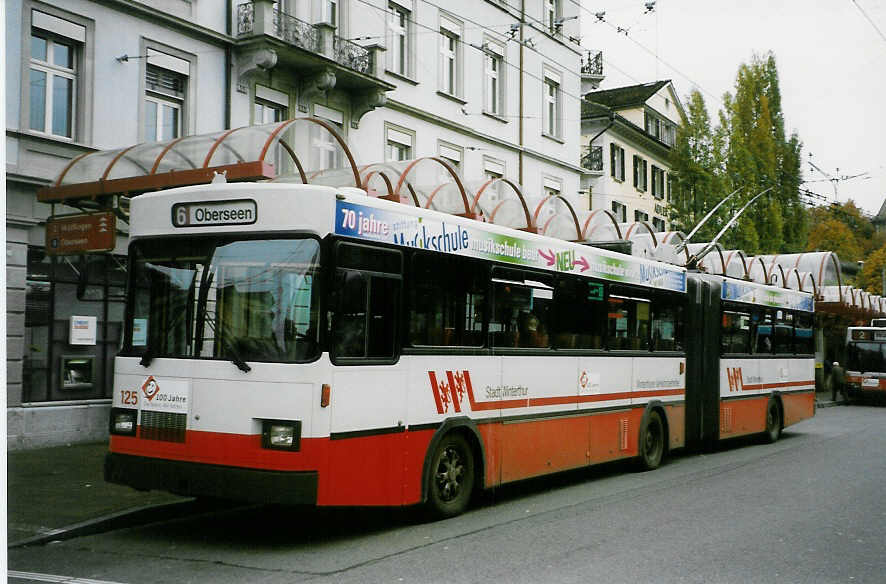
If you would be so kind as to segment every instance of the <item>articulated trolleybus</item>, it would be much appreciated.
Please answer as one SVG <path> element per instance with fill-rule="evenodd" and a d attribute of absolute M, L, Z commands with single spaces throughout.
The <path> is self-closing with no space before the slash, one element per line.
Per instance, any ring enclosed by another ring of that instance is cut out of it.
<path fill-rule="evenodd" d="M 811 295 L 688 271 L 679 267 L 370 197 L 359 189 L 267 183 L 202 185 L 142 195 L 132 201 L 130 263 L 125 339 L 116 363 L 106 480 L 142 489 L 274 503 L 325 505 L 424 505 L 438 517 L 462 513 L 474 491 L 548 473 L 629 457 L 652 470 L 672 448 L 703 447 L 725 438 L 754 433 L 776 440 L 782 428 L 814 414 L 813 303 Z"/>

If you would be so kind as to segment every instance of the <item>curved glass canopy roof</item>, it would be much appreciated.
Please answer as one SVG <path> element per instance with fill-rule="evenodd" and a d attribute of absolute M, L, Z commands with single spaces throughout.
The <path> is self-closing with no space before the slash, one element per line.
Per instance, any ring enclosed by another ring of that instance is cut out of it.
<path fill-rule="evenodd" d="M 307 117 L 157 142 L 138 144 L 118 149 L 85 153 L 72 160 L 59 175 L 54 184 L 38 192 L 38 200 L 49 203 L 116 195 L 132 196 L 159 189 L 211 182 L 216 173 L 225 175 L 226 181 L 272 181 L 360 188 L 371 196 L 573 241 L 601 243 L 630 241 L 633 255 L 683 265 L 707 244 L 686 242 L 683 232 L 657 232 L 646 222 L 620 223 L 610 210 L 577 211 L 565 196 L 527 192 L 523 186 L 505 177 L 466 181 L 447 159 L 435 156 L 406 161 L 360 164 L 351 147 L 332 123 L 319 118 Z M 740 250 L 725 250 L 717 243 L 697 264 L 704 271 L 814 293 L 819 302 L 836 303 L 870 314 L 886 311 L 886 299 L 844 285 L 838 258 L 832 251 L 748 257 Z"/>

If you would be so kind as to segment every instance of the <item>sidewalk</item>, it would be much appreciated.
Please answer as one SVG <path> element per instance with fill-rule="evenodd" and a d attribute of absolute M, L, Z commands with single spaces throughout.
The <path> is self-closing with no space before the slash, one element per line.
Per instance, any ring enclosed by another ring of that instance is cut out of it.
<path fill-rule="evenodd" d="M 98 443 L 9 452 L 7 474 L 8 546 L 13 546 L 28 542 L 48 541 L 70 530 L 86 531 L 97 523 L 113 521 L 123 513 L 149 506 L 191 501 L 187 499 L 159 492 L 139 492 L 128 487 L 106 483 L 103 478 L 103 460 L 108 448 L 107 443 Z"/>
<path fill-rule="evenodd" d="M 849 405 L 842 395 L 838 395 L 836 401 L 832 399 L 832 395 L 830 391 L 816 392 L 816 408 L 820 408 L 831 407 L 841 405 Z"/>

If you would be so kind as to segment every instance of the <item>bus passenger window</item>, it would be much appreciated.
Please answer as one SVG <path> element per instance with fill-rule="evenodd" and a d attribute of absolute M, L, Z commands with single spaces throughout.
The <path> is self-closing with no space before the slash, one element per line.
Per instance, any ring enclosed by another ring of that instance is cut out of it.
<path fill-rule="evenodd" d="M 552 329 L 554 333 L 554 346 L 560 349 L 602 349 L 606 324 L 604 283 L 590 282 L 583 278 L 564 276 L 557 281 L 552 312 Z"/>
<path fill-rule="evenodd" d="M 488 280 L 482 263 L 463 258 L 442 256 L 438 254 L 415 252 L 410 290 L 409 338 L 411 346 L 452 346 L 479 347 L 483 345 L 483 314 Z"/>
<path fill-rule="evenodd" d="M 553 298 L 553 287 L 550 277 L 511 270 L 496 269 L 493 274 L 493 307 L 489 327 L 492 347 L 549 348 L 549 313 Z"/>
<path fill-rule="evenodd" d="M 750 342 L 751 318 L 749 314 L 737 312 L 728 312 L 724 311 L 722 316 L 721 337 L 721 353 L 726 354 L 733 354 L 737 353 L 744 354 L 750 353 Z"/>
<path fill-rule="evenodd" d="M 608 326 L 608 345 L 610 349 L 621 350 L 649 350 L 650 319 L 650 300 L 633 296 L 610 295 L 609 299 Z M 635 292 L 625 290 L 624 292 L 635 294 Z"/>
<path fill-rule="evenodd" d="M 813 322 L 812 314 L 798 313 L 796 317 L 794 343 L 795 341 L 795 352 L 798 354 L 810 355 L 814 353 Z"/>
<path fill-rule="evenodd" d="M 682 330 L 683 306 L 673 299 L 665 297 L 658 297 L 653 308 L 652 333 L 652 351 L 678 351 L 683 350 Z"/>
<path fill-rule="evenodd" d="M 757 321 L 756 332 L 753 345 L 755 354 L 771 354 L 773 345 L 773 323 L 771 313 L 767 311 L 762 313 L 755 313 L 754 317 Z"/>
<path fill-rule="evenodd" d="M 774 353 L 781 354 L 793 354 L 793 315 L 785 311 L 779 310 L 776 314 L 774 327 L 773 348 Z"/>

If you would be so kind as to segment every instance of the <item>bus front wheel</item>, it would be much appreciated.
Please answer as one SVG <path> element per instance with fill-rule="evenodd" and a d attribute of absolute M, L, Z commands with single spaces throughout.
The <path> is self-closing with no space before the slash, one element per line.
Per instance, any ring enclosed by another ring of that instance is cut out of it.
<path fill-rule="evenodd" d="M 432 517 L 441 518 L 451 517 L 461 513 L 466 509 L 472 494 L 474 483 L 474 459 L 472 449 L 464 437 L 458 434 L 449 434 L 440 441 L 431 460 L 431 470 L 427 506 Z"/>
<path fill-rule="evenodd" d="M 764 436 L 767 443 L 774 443 L 779 439 L 781 431 L 781 412 L 777 402 L 773 399 L 770 399 L 767 406 L 766 415 L 766 428 Z"/>
<path fill-rule="evenodd" d="M 640 457 L 640 468 L 643 470 L 655 470 L 660 464 L 663 457 L 665 446 L 665 436 L 664 425 L 662 421 L 661 416 L 657 411 L 650 411 L 640 431 L 639 451 Z"/>

